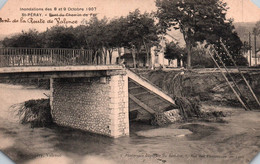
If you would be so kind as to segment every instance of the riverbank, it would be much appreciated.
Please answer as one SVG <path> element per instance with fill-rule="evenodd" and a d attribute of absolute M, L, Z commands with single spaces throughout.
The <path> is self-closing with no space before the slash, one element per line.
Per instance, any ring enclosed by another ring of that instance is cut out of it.
<path fill-rule="evenodd" d="M 191 97 L 195 97 L 199 99 L 202 103 L 210 105 L 218 105 L 234 107 L 241 107 L 241 105 L 220 72 L 211 72 L 187 71 L 177 70 L 167 71 L 159 70 L 157 71 L 138 71 L 136 72 L 147 79 L 173 96 Z M 260 107 L 256 103 L 256 102 L 239 73 L 232 73 L 232 75 L 241 91 L 241 92 L 245 99 L 252 109 L 256 109 Z M 243 73 L 259 100 L 260 98 L 260 72 L 251 72 Z M 230 78 L 228 78 L 231 84 L 234 86 L 234 84 Z"/>

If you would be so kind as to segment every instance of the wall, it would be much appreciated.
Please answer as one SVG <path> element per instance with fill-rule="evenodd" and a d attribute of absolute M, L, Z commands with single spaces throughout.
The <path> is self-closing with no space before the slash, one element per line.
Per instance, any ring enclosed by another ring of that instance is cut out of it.
<path fill-rule="evenodd" d="M 128 78 L 124 73 L 123 75 L 119 75 L 104 77 L 78 78 L 67 78 L 51 79 L 51 100 L 52 116 L 54 121 L 58 124 L 63 126 L 67 126 L 96 133 L 113 137 L 117 137 L 124 136 L 129 134 L 129 127 L 128 104 Z"/>
<path fill-rule="evenodd" d="M 260 65 L 260 52 L 257 53 L 257 58 L 256 56 L 254 52 L 255 51 L 251 51 L 251 65 L 250 64 L 250 51 L 249 51 L 245 53 L 244 52 L 244 57 L 246 57 L 249 64 L 249 66 L 254 66 Z"/>

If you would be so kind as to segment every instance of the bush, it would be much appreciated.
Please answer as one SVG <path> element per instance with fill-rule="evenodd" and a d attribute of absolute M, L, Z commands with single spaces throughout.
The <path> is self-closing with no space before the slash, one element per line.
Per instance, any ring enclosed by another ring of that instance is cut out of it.
<path fill-rule="evenodd" d="M 200 100 L 196 97 L 192 98 L 182 97 L 176 97 L 174 98 L 176 103 L 176 104 L 179 108 L 180 114 L 183 118 L 185 120 L 189 119 L 190 118 L 197 117 L 197 118 L 201 116 L 201 109 L 200 111 L 201 105 Z"/>
<path fill-rule="evenodd" d="M 194 69 L 195 68 L 213 68 L 215 66 L 214 62 L 207 53 L 205 49 L 201 48 L 194 48 L 192 52 L 191 62 Z"/>
<path fill-rule="evenodd" d="M 21 124 L 31 124 L 32 127 L 46 127 L 52 124 L 53 123 L 51 114 L 50 101 L 49 99 L 40 99 L 36 100 L 29 100 L 23 103 L 21 107 L 18 110 L 17 115 L 19 116 Z"/>

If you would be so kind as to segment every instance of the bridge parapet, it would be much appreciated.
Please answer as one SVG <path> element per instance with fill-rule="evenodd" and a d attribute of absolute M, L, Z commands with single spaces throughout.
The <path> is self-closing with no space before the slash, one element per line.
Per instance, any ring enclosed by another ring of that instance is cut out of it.
<path fill-rule="evenodd" d="M 93 50 L 79 49 L 75 49 L 53 48 L 0 48 L 0 67 L 34 66 L 53 66 L 76 65 L 102 65 L 107 64 L 105 58 L 98 51 L 94 52 Z"/>

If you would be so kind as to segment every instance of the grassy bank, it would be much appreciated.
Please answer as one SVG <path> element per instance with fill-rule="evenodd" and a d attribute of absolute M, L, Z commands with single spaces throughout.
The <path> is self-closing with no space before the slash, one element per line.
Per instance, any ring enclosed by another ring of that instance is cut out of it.
<path fill-rule="evenodd" d="M 215 105 L 221 105 L 237 107 L 241 107 L 241 106 L 235 95 L 230 88 L 225 80 L 221 74 L 217 72 L 207 73 L 199 73 L 188 71 L 182 73 L 179 71 L 169 71 L 165 72 L 165 71 L 160 70 L 158 71 L 149 71 L 145 73 L 142 73 L 143 76 L 173 96 L 197 98 L 204 103 L 207 103 Z M 245 99 L 252 109 L 258 106 L 257 105 L 254 99 L 242 78 L 238 73 L 233 73 L 232 76 L 233 76 Z M 254 74 L 247 73 L 245 76 L 258 98 L 260 98 L 260 78 L 259 74 Z"/>

